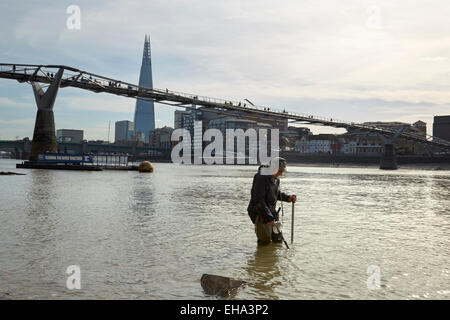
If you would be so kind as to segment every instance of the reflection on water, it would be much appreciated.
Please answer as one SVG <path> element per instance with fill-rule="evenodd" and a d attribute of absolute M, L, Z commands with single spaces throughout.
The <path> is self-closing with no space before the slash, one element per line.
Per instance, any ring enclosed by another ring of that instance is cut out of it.
<path fill-rule="evenodd" d="M 400 170 L 389 172 L 368 168 L 334 168 L 290 167 L 287 176 L 282 179 L 283 191 L 299 195 L 295 210 L 295 241 L 288 250 L 281 244 L 257 246 L 253 227 L 246 213 L 255 166 L 181 166 L 170 164 L 155 164 L 155 172 L 151 174 L 112 171 L 82 172 L 13 169 L 28 174 L 24 176 L 1 176 L 0 184 L 0 298 L 8 291 L 10 298 L 30 298 L 197 299 L 212 299 L 201 290 L 200 278 L 203 273 L 215 274 L 248 281 L 249 285 L 230 298 L 238 299 L 449 299 L 450 225 L 450 172 Z M 65 289 L 68 265 L 80 265 L 82 276 L 82 289 L 73 291 Z M 368 265 L 380 266 L 381 273 L 381 290 L 369 290 L 366 285 Z M 14 161 L 0 160 L 0 170 L 9 171 L 14 168 Z M 285 209 L 285 232 L 290 229 L 290 204 Z"/>
<path fill-rule="evenodd" d="M 272 244 L 261 246 L 263 245 L 258 245 L 253 256 L 248 260 L 247 265 L 244 269 L 248 272 L 248 279 L 250 279 L 250 285 L 255 293 L 262 299 L 276 299 L 278 298 L 275 292 L 276 289 L 281 287 L 283 283 L 280 281 L 281 271 L 278 262 L 278 255 L 277 251 L 281 249 L 281 244 L 277 243 L 270 243 Z"/>

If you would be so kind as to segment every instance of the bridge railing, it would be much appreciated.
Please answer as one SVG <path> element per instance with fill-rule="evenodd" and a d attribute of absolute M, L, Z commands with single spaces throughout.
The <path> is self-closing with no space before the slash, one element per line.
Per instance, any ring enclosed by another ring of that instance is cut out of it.
<path fill-rule="evenodd" d="M 71 70 L 65 69 L 63 76 L 63 81 L 72 81 L 88 83 L 105 87 L 117 86 L 124 89 L 134 91 L 137 95 L 141 92 L 145 92 L 172 95 L 192 100 L 193 104 L 200 104 L 203 102 L 225 106 L 229 105 L 235 107 L 239 107 L 244 108 L 244 104 L 246 109 L 261 112 L 279 113 L 285 116 L 294 116 L 306 119 L 306 121 L 311 120 L 322 121 L 339 124 L 351 125 L 352 123 L 347 121 L 321 116 L 317 116 L 289 111 L 282 109 L 258 105 L 252 105 L 241 101 L 222 99 L 176 91 L 142 87 L 129 83 L 118 80 L 71 68 Z M 65 67 L 63 66 L 48 66 L 26 65 L 16 65 L 15 72 L 20 71 L 31 75 L 38 67 L 43 75 L 53 74 L 48 69 L 53 69 L 57 67 Z M 12 64 L 0 64 L 1 71 L 13 71 Z"/>
<path fill-rule="evenodd" d="M 269 107 L 258 105 L 252 105 L 241 101 L 221 99 L 219 98 L 214 98 L 181 92 L 169 90 L 154 89 L 161 92 L 175 95 L 184 97 L 195 101 L 202 102 L 213 103 L 223 105 L 231 105 L 235 107 L 239 107 L 251 110 L 262 112 L 266 112 L 277 113 L 288 116 L 288 115 L 300 117 L 307 119 L 319 120 L 326 121 L 333 123 L 351 124 L 351 122 L 342 120 L 319 116 L 315 116 L 307 114 L 302 113 L 298 113 L 290 111 L 286 111 L 286 109 L 281 109 Z"/>

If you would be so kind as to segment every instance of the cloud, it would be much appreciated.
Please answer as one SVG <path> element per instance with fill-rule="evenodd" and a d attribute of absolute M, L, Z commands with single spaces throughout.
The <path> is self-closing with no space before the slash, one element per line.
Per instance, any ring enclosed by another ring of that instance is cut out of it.
<path fill-rule="evenodd" d="M 17 119 L 7 119 L 9 120 L 0 119 L 0 123 L 4 125 L 21 125 L 34 126 L 35 120 L 34 118 L 21 118 Z"/>
<path fill-rule="evenodd" d="M 28 108 L 30 107 L 30 103 L 23 102 L 19 101 L 16 101 L 19 99 L 14 99 L 6 97 L 1 97 L 0 95 L 0 108 L 15 108 L 19 107 L 20 108 Z"/>
<path fill-rule="evenodd" d="M 157 128 L 161 128 L 165 126 L 166 124 L 163 120 L 159 119 L 155 119 L 155 127 Z"/>
<path fill-rule="evenodd" d="M 79 95 L 66 95 L 57 97 L 55 104 L 55 110 L 62 111 L 60 110 L 69 111 L 78 111 L 82 114 L 84 114 L 95 111 L 103 111 L 117 113 L 124 113 L 128 114 L 134 112 L 135 102 L 136 100 L 129 98 L 104 94 L 94 94 L 89 92 L 90 93 Z M 97 95 L 101 96 L 101 98 L 97 97 Z"/>
<path fill-rule="evenodd" d="M 437 56 L 435 57 L 423 57 L 422 60 L 425 61 L 435 62 L 444 61 L 448 60 L 448 57 L 443 57 Z"/>

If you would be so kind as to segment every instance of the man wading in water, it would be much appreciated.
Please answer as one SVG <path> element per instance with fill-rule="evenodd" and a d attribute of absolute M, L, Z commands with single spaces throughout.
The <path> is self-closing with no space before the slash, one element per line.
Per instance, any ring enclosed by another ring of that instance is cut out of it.
<path fill-rule="evenodd" d="M 286 160 L 277 156 L 271 160 L 270 166 L 260 166 L 257 173 L 254 177 L 251 192 L 251 199 L 247 210 L 250 217 L 255 226 L 255 230 L 258 240 L 258 244 L 267 244 L 272 241 L 277 242 L 282 242 L 281 234 L 277 232 L 275 225 L 279 221 L 279 216 L 275 209 L 277 200 L 296 203 L 296 195 L 287 195 L 279 191 L 279 186 L 280 182 L 279 178 L 286 170 Z"/>

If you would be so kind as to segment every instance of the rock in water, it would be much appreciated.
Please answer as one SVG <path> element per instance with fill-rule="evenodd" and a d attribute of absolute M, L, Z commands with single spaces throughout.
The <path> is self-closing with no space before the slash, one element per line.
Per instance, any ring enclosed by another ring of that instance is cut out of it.
<path fill-rule="evenodd" d="M 12 172 L 0 172 L 0 175 L 26 175 L 24 174 Z"/>
<path fill-rule="evenodd" d="M 147 161 L 144 161 L 140 163 L 138 169 L 139 172 L 150 172 L 150 173 L 154 171 L 154 168 L 151 162 Z"/>
<path fill-rule="evenodd" d="M 0 291 L 0 300 L 10 300 L 9 295 L 9 293 L 1 293 Z"/>
<path fill-rule="evenodd" d="M 203 289 L 206 294 L 217 295 L 223 297 L 228 297 L 232 293 L 236 291 L 241 287 L 243 287 L 247 282 L 239 280 L 234 280 L 227 277 L 219 276 L 215 275 L 203 274 L 200 281 Z"/>

